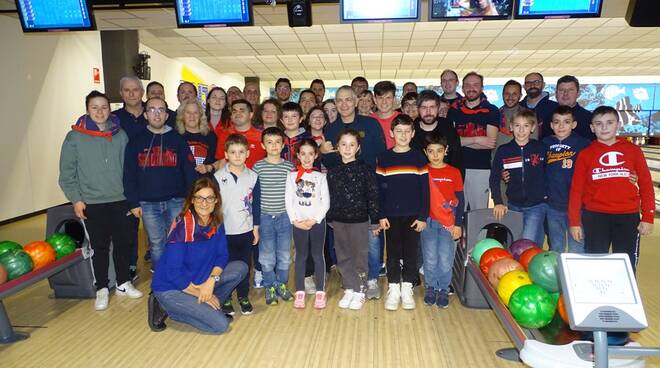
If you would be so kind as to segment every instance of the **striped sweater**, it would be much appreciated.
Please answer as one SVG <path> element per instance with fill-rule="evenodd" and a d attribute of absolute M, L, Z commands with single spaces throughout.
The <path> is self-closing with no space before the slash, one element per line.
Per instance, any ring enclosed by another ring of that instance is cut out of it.
<path fill-rule="evenodd" d="M 269 215 L 278 215 L 286 212 L 284 195 L 285 195 L 286 182 L 288 174 L 295 169 L 292 163 L 284 159 L 278 164 L 273 164 L 263 159 L 254 164 L 253 170 L 258 174 L 261 188 L 261 213 Z"/>
<path fill-rule="evenodd" d="M 419 221 L 426 221 L 429 214 L 429 203 L 430 197 L 426 157 L 418 150 L 412 149 L 406 152 L 400 153 L 389 150 L 384 152 L 378 156 L 376 171 L 379 187 L 380 219 L 395 216 L 416 216 Z"/>

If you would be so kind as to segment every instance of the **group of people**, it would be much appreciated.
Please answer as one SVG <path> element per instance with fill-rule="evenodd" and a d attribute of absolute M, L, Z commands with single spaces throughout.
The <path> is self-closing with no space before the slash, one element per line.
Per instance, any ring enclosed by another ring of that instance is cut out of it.
<path fill-rule="evenodd" d="M 258 84 L 248 83 L 242 91 L 237 87 L 210 89 L 202 106 L 193 83 L 183 82 L 177 88 L 178 109 L 172 112 L 166 103 L 162 83 L 150 82 L 145 89 L 138 78 L 126 77 L 119 82 L 124 107 L 111 113 L 108 97 L 94 90 L 86 98 L 87 113 L 78 119 L 62 145 L 59 185 L 90 232 L 97 291 L 96 310 L 109 307 L 108 266 L 111 256 L 117 271 L 116 295 L 143 297 L 132 283 L 136 276 L 138 219 L 142 219 L 148 238 L 153 275 L 149 305 L 149 325 L 155 331 L 163 330 L 168 317 L 211 333 L 224 333 L 235 313 L 231 294 L 235 291 L 241 314 L 252 314 L 249 287 L 264 287 L 266 305 L 292 300 L 294 308 L 306 308 L 306 294 L 313 294 L 313 308 L 326 308 L 326 274 L 335 263 L 345 289 L 337 307 L 359 311 L 368 299 L 380 299 L 379 276 L 387 275 L 386 310 L 415 309 L 413 290 L 424 273 L 424 304 L 448 308 L 455 241 L 462 236 L 463 211 L 487 208 L 491 193 L 497 220 L 510 209 L 523 212 L 523 236 L 542 246 L 547 232 L 550 250 L 601 253 L 612 249 L 630 254 L 631 264 L 637 263 L 639 236 L 652 232 L 655 202 L 650 174 L 640 149 L 616 135 L 620 124 L 616 110 L 604 105 L 590 113 L 578 104 L 579 81 L 571 75 L 557 81 L 557 102 L 550 100 L 541 73 L 528 73 L 523 85 L 511 79 L 503 88 L 504 107 L 496 108 L 483 93 L 483 77 L 474 71 L 462 77 L 462 95 L 457 92 L 459 77 L 453 70 L 445 70 L 440 77 L 443 95 L 407 83 L 398 109 L 395 83 L 380 80 L 371 89 L 363 76 L 338 89 L 334 99 L 324 100 L 325 83 L 317 78 L 291 102 L 291 81 L 282 77 L 275 83 L 275 96 L 261 101 Z M 292 240 L 295 250 L 293 293 L 288 287 Z"/>

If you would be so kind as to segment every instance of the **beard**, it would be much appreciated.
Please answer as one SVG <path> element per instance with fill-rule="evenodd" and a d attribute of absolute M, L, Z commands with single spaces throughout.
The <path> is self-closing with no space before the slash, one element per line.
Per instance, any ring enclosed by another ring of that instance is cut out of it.
<path fill-rule="evenodd" d="M 437 116 L 433 115 L 425 115 L 421 117 L 421 122 L 426 125 L 430 125 L 434 124 L 437 118 Z"/>
<path fill-rule="evenodd" d="M 541 94 L 541 90 L 538 88 L 531 88 L 527 91 L 527 95 L 532 98 L 536 98 L 540 96 Z"/>

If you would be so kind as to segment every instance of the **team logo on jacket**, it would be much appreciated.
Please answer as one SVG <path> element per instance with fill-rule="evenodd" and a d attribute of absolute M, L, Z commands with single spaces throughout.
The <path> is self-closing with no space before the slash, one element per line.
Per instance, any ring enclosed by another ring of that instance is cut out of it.
<path fill-rule="evenodd" d="M 542 161 L 542 157 L 537 153 L 530 154 L 529 161 L 533 168 L 534 167 L 538 166 L 541 162 Z"/>
<path fill-rule="evenodd" d="M 623 156 L 623 153 L 615 151 L 611 151 L 603 154 L 599 159 L 599 163 L 604 166 L 608 166 L 609 167 L 622 165 L 622 164 L 626 162 L 624 161 L 619 162 L 618 158 L 619 156 Z"/>
<path fill-rule="evenodd" d="M 597 167 L 592 170 L 592 180 L 599 180 L 613 178 L 626 178 L 630 176 L 630 170 L 627 168 L 622 166 L 626 161 L 619 161 L 619 156 L 623 156 L 623 153 L 615 151 L 610 151 L 601 155 L 598 161 L 604 167 Z"/>

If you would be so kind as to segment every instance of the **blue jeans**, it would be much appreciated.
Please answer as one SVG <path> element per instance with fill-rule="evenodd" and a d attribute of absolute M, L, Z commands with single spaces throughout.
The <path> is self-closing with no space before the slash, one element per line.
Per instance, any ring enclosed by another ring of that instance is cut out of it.
<path fill-rule="evenodd" d="M 281 284 L 287 284 L 288 280 L 289 269 L 291 262 L 291 250 L 292 226 L 286 212 L 278 215 L 272 215 L 262 214 L 260 218 L 260 224 L 259 231 L 260 235 L 259 252 L 259 260 L 263 275 L 263 286 L 267 288 Z"/>
<path fill-rule="evenodd" d="M 383 260 L 383 251 L 381 243 L 381 235 L 374 235 L 370 229 L 368 232 L 368 242 L 369 246 L 368 251 L 368 280 L 378 279 Z"/>
<path fill-rule="evenodd" d="M 525 207 L 520 207 L 510 203 L 508 205 L 508 209 L 520 212 L 523 214 L 523 225 L 522 238 L 532 240 L 540 247 L 543 247 L 545 237 L 544 230 L 544 224 L 547 208 L 548 207 L 546 203 L 541 203 L 533 206 Z"/>
<path fill-rule="evenodd" d="M 582 254 L 585 252 L 584 247 L 584 243 L 580 241 L 576 241 L 570 234 L 568 230 L 568 221 L 567 212 L 558 210 L 548 206 L 547 210 L 548 228 L 548 233 L 550 244 L 550 250 L 552 250 L 560 253 L 565 252 L 567 243 L 568 243 L 568 252 Z"/>
<path fill-rule="evenodd" d="M 147 202 L 141 201 L 140 205 L 142 209 L 142 216 L 143 224 L 148 236 L 151 250 L 152 265 L 157 266 L 158 261 L 163 252 L 171 224 L 181 212 L 184 198 L 173 198 L 169 200 L 158 202 Z"/>
<path fill-rule="evenodd" d="M 188 324 L 202 331 L 214 334 L 220 334 L 226 331 L 229 326 L 229 322 L 222 311 L 214 309 L 206 303 L 198 304 L 198 298 L 179 290 L 170 290 L 162 292 L 154 292 L 155 296 L 161 305 L 167 312 L 170 318 L 179 322 Z M 213 293 L 221 303 L 227 299 L 238 284 L 247 274 L 248 268 L 244 262 L 234 261 L 227 264 L 214 288 Z"/>
<path fill-rule="evenodd" d="M 455 254 L 456 246 L 451 233 L 435 220 L 428 218 L 426 222 L 427 226 L 425 230 L 421 232 L 421 243 L 423 255 L 423 259 L 425 286 L 429 288 L 448 290 L 452 277 L 452 271 Z"/>

